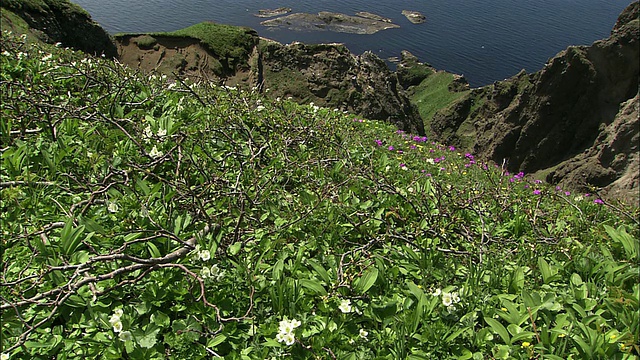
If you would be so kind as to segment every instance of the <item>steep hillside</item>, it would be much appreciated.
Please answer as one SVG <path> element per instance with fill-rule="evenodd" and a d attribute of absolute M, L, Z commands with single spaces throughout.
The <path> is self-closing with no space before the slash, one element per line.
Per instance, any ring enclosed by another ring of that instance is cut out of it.
<path fill-rule="evenodd" d="M 91 54 L 104 55 L 110 58 L 117 56 L 116 49 L 108 34 L 98 24 L 93 21 L 88 13 L 80 7 L 66 0 L 3 0 L 0 4 L 2 11 L 2 30 L 12 30 L 22 33 L 28 32 L 35 35 L 39 40 L 52 44 L 58 42 L 65 46 Z M 22 20 L 28 25 L 29 30 L 23 25 Z"/>
<path fill-rule="evenodd" d="M 638 16 L 639 2 L 634 2 L 624 11 L 609 38 L 587 46 L 570 47 L 549 61 L 542 71 L 529 75 L 521 73 L 512 78 L 473 91 L 434 117 L 430 127 L 434 134 L 443 141 L 467 146 L 482 158 L 505 164 L 510 171 L 531 173 L 536 172 L 550 181 L 561 182 L 568 186 L 584 190 L 591 185 L 638 200 L 638 177 L 622 185 L 615 181 L 628 173 L 638 173 L 637 155 L 638 151 L 638 117 L 624 115 L 637 104 L 638 84 L 640 56 Z M 623 144 L 613 138 L 628 139 L 629 143 Z"/>
<path fill-rule="evenodd" d="M 401 131 L 389 124 L 347 115 L 340 111 L 263 97 L 260 93 L 178 78 L 170 82 L 165 77 L 143 74 L 116 62 L 50 46 L 27 43 L 20 37 L 4 33 L 0 39 L 0 216 L 0 341 L 1 359 L 272 359 L 536 359 L 637 359 L 640 288 L 638 281 L 638 207 L 621 207 L 589 194 L 572 194 L 477 161 L 472 154 Z"/>

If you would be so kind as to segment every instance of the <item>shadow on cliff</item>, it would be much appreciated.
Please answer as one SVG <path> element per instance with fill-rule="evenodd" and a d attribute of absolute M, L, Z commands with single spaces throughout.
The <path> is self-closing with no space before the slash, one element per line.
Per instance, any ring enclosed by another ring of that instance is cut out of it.
<path fill-rule="evenodd" d="M 512 78 L 475 90 L 435 116 L 431 123 L 431 129 L 443 142 L 468 146 L 480 157 L 505 164 L 510 171 L 532 173 L 549 181 L 578 190 L 586 191 L 594 187 L 603 189 L 603 193 L 637 202 L 638 198 L 638 105 L 639 47 L 638 2 L 634 2 L 622 12 L 609 38 L 596 42 L 590 46 L 573 46 L 563 51 L 550 60 L 541 71 L 529 75 L 522 72 Z"/>

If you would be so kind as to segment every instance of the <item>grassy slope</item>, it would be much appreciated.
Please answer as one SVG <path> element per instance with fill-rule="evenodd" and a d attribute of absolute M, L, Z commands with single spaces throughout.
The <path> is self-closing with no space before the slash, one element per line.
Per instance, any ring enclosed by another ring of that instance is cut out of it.
<path fill-rule="evenodd" d="M 252 49 L 257 43 L 257 38 L 254 30 L 246 27 L 233 26 L 208 22 L 202 22 L 183 29 L 171 32 L 162 32 L 150 33 L 151 36 L 185 37 L 198 39 L 205 48 L 222 58 L 232 58 L 238 61 L 246 61 Z M 133 34 L 117 34 L 115 37 L 131 35 Z"/>
<path fill-rule="evenodd" d="M 606 206 L 592 196 L 572 194 L 475 162 L 471 154 L 396 131 L 389 125 L 350 117 L 330 110 L 264 99 L 255 94 L 204 84 L 167 84 L 162 78 L 141 76 L 113 63 L 53 48 L 30 47 L 3 33 L 0 58 L 2 175 L 0 214 L 2 229 L 2 349 L 16 358 L 50 357 L 161 359 L 168 353 L 177 358 L 265 359 L 270 357 L 364 359 L 501 358 L 637 358 L 638 329 L 638 209 Z M 295 318 L 300 325 L 286 332 L 280 321 Z M 44 298 L 38 304 L 20 300 Z"/>
<path fill-rule="evenodd" d="M 439 110 L 446 108 L 456 100 L 467 94 L 469 91 L 459 92 L 450 92 L 448 88 L 452 82 L 454 75 L 446 72 L 436 72 L 428 77 L 415 87 L 411 89 L 410 99 L 413 104 L 417 106 L 420 114 L 425 123 L 425 129 L 429 128 L 430 122 L 434 114 Z"/>

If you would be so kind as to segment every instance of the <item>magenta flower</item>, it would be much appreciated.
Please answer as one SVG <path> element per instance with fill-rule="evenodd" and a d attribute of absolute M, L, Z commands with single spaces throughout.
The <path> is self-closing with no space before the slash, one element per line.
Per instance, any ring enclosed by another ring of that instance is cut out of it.
<path fill-rule="evenodd" d="M 397 130 L 396 133 L 398 134 L 402 134 L 405 132 L 402 130 Z"/>
<path fill-rule="evenodd" d="M 415 150 L 417 147 L 415 145 L 411 145 L 410 148 L 411 150 Z"/>
<path fill-rule="evenodd" d="M 541 193 L 541 191 L 537 189 L 536 188 L 533 192 L 534 195 L 540 195 Z"/>
<path fill-rule="evenodd" d="M 590 193 L 586 193 L 585 195 L 584 193 L 584 197 L 588 197 L 592 195 Z"/>
<path fill-rule="evenodd" d="M 566 191 L 564 192 L 565 196 L 569 196 L 571 193 L 568 191 Z"/>
<path fill-rule="evenodd" d="M 375 142 L 378 146 L 382 146 L 382 144 L 383 144 L 381 140 L 377 139 L 376 138 Z"/>
<path fill-rule="evenodd" d="M 389 146 L 388 149 L 390 151 L 392 151 L 396 149 L 392 146 Z"/>
<path fill-rule="evenodd" d="M 604 204 L 604 201 L 600 199 L 595 199 L 594 202 L 596 204 Z"/>
<path fill-rule="evenodd" d="M 457 149 L 453 146 L 449 146 L 449 151 L 454 151 Z"/>
<path fill-rule="evenodd" d="M 542 180 L 539 180 L 538 179 L 534 180 L 534 183 L 537 184 L 541 184 L 542 182 Z"/>

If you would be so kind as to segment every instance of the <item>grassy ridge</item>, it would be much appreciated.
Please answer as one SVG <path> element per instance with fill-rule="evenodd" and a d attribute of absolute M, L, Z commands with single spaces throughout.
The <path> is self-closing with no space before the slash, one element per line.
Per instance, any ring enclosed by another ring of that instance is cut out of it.
<path fill-rule="evenodd" d="M 230 359 L 264 359 L 286 357 L 301 359 L 592 358 L 635 359 L 638 352 L 638 210 L 605 203 L 594 194 L 572 194 L 480 162 L 455 148 L 396 130 L 389 125 L 348 116 L 332 110 L 261 98 L 258 94 L 202 83 L 168 83 L 162 77 L 142 76 L 115 63 L 53 48 L 35 46 L 3 33 L 0 60 L 1 167 L 0 210 L 3 261 L 1 294 L 3 356 L 14 358 L 61 358 L 204 359 L 218 356 Z"/>
<path fill-rule="evenodd" d="M 416 105 L 422 118 L 425 122 L 425 129 L 429 128 L 431 120 L 437 111 L 446 108 L 458 99 L 468 94 L 470 91 L 454 92 L 449 91 L 449 85 L 454 81 L 454 74 L 443 72 L 436 72 L 429 76 L 418 85 L 411 89 L 411 102 Z"/>

